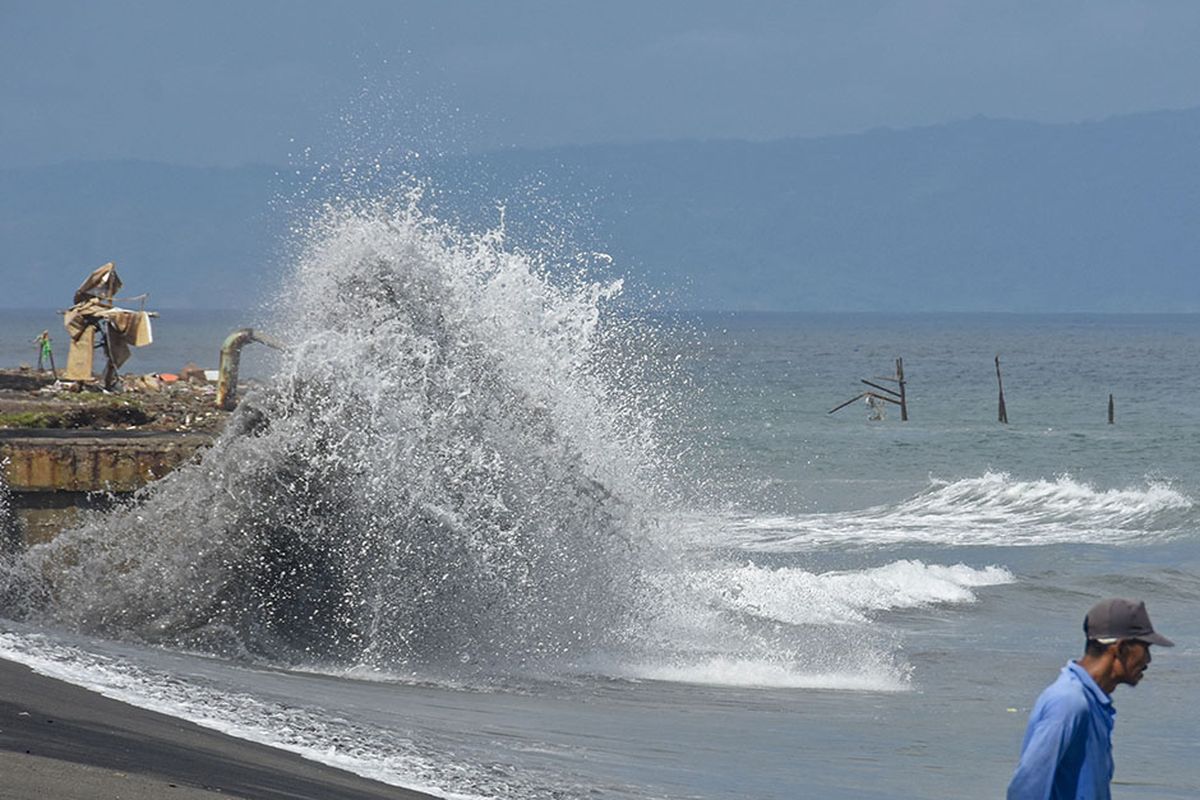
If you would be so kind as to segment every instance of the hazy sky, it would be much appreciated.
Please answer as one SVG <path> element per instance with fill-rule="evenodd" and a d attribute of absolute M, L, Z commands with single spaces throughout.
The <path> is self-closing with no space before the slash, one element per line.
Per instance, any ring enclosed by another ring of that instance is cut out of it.
<path fill-rule="evenodd" d="M 454 151 L 671 138 L 780 138 L 929 124 L 976 115 L 1055 121 L 1093 119 L 1131 111 L 1200 106 L 1200 4 L 1189 0 L 1023 2 L 834 0 L 820 2 L 494 0 L 490 2 L 252 2 L 73 2 L 0 0 L 0 166 L 126 157 L 190 164 L 286 163 L 356 152 Z"/>

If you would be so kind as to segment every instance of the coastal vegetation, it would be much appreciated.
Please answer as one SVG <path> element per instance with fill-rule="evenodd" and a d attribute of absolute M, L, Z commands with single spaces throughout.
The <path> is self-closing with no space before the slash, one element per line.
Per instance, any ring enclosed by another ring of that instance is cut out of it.
<path fill-rule="evenodd" d="M 57 400 L 53 406 L 41 406 L 27 410 L 12 411 L 0 414 L 0 428 L 65 429 L 74 429 L 116 426 L 123 427 L 140 426 L 152 421 L 154 417 L 140 403 L 126 399 L 119 399 L 90 392 Z"/>

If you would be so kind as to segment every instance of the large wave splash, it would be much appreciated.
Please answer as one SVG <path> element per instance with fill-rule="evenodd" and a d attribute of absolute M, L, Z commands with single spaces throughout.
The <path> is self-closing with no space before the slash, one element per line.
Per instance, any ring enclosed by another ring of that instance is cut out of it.
<path fill-rule="evenodd" d="M 966 546 L 980 545 L 1023 546 L 1069 543 L 1127 544 L 1168 538 L 1185 529 L 1196 503 L 1164 481 L 1148 481 L 1145 486 L 1102 490 L 1066 475 L 1050 480 L 1019 480 L 1006 473 L 988 472 L 981 476 L 953 481 L 933 481 L 927 490 L 898 504 L 842 513 L 810 514 L 792 517 L 756 517 L 733 520 L 730 535 L 739 546 L 755 550 L 784 551 L 840 545 L 880 545 L 920 543 Z"/>
<path fill-rule="evenodd" d="M 499 666 L 563 659 L 619 644 L 641 608 L 641 568 L 647 559 L 656 456 L 651 406 L 663 404 L 606 374 L 604 354 L 624 322 L 601 311 L 620 292 L 620 283 L 596 283 L 579 271 L 552 278 L 547 260 L 506 245 L 502 228 L 469 236 L 421 212 L 417 193 L 402 202 L 327 209 L 308 234 L 303 254 L 283 289 L 274 333 L 290 344 L 267 387 L 245 398 L 222 437 L 203 459 L 150 486 L 134 503 L 30 550 L 9 575 L 9 596 L 23 583 L 25 615 L 91 633 L 287 662 L 333 661 L 392 669 L 417 664 Z M 623 348 L 638 338 L 629 328 L 619 331 Z"/>

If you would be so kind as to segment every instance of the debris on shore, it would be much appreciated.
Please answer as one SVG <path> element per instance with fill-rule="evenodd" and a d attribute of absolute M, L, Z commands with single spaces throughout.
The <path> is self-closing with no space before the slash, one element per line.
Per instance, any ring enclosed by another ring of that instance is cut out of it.
<path fill-rule="evenodd" d="M 215 406 L 216 386 L 204 379 L 203 371 L 190 366 L 180 372 L 191 380 L 181 380 L 173 374 L 123 375 L 114 391 L 107 391 L 74 382 L 56 380 L 49 374 L 42 375 L 30 370 L 0 370 L 0 428 L 149 431 L 154 432 L 195 432 L 216 434 L 222 429 L 230 413 Z"/>

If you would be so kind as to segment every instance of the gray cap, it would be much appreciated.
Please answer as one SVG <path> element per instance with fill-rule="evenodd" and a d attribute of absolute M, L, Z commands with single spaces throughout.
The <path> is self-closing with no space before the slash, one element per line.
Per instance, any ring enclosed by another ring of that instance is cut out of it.
<path fill-rule="evenodd" d="M 1131 639 L 1167 647 L 1175 646 L 1171 640 L 1155 632 L 1152 625 L 1144 602 L 1120 598 L 1111 598 L 1099 602 L 1090 609 L 1084 621 L 1084 629 L 1087 639 L 1107 643 L 1123 639 Z"/>

